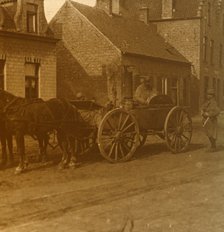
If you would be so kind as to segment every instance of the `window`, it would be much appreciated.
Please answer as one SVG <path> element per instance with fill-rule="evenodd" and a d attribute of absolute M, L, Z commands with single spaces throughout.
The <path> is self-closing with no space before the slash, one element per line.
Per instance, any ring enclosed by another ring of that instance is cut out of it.
<path fill-rule="evenodd" d="M 4 73 L 5 61 L 4 60 L 0 60 L 0 89 L 4 89 Z"/>
<path fill-rule="evenodd" d="M 211 40 L 210 43 L 210 62 L 213 66 L 214 62 L 214 40 Z"/>
<path fill-rule="evenodd" d="M 164 77 L 161 77 L 157 79 L 157 90 L 159 94 L 167 94 L 168 92 L 168 86 L 167 82 L 168 84 L 168 79 Z"/>
<path fill-rule="evenodd" d="M 224 45 L 220 44 L 219 57 L 219 66 L 221 67 L 222 66 L 223 58 L 223 46 Z"/>
<path fill-rule="evenodd" d="M 211 3 L 208 3 L 208 7 L 207 16 L 207 22 L 210 27 L 211 23 Z"/>
<path fill-rule="evenodd" d="M 111 12 L 112 14 L 116 14 L 119 15 L 120 13 L 120 0 L 111 0 Z"/>
<path fill-rule="evenodd" d="M 27 4 L 27 32 L 32 33 L 37 33 L 37 9 L 38 9 L 37 5 L 31 4 Z"/>
<path fill-rule="evenodd" d="M 38 78 L 39 72 L 39 64 L 27 63 L 25 65 L 25 97 L 29 99 L 34 98 L 38 98 L 38 88 L 39 76 Z"/>
<path fill-rule="evenodd" d="M 203 41 L 203 59 L 205 63 L 207 60 L 207 46 L 208 40 L 206 36 L 204 36 Z"/>

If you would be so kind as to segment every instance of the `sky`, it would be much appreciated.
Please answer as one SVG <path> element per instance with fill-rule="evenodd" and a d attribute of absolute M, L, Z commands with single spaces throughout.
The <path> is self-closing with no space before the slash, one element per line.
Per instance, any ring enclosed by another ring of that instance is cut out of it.
<path fill-rule="evenodd" d="M 62 5 L 63 5 L 66 0 L 45 0 L 45 12 L 47 20 L 50 21 L 51 19 Z M 73 1 L 88 5 L 93 6 L 95 5 L 95 0 L 73 0 Z"/>

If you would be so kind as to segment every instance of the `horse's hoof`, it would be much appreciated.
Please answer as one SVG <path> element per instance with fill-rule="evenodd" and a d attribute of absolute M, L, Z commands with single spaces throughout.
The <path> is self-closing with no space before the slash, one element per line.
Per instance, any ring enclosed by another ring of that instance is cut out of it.
<path fill-rule="evenodd" d="M 14 173 L 17 175 L 23 173 L 24 172 L 24 168 L 18 167 L 16 168 Z"/>
<path fill-rule="evenodd" d="M 72 161 L 71 161 L 68 166 L 70 167 L 68 168 L 75 168 L 76 167 L 76 163 Z"/>
<path fill-rule="evenodd" d="M 45 164 L 49 161 L 47 160 L 49 159 L 46 158 L 42 159 L 41 163 L 44 164 Z"/>
<path fill-rule="evenodd" d="M 69 164 L 69 168 L 75 168 L 73 169 L 80 167 L 81 165 L 81 163 L 75 162 L 70 162 Z"/>
<path fill-rule="evenodd" d="M 61 163 L 58 165 L 58 169 L 61 170 L 65 169 L 66 167 L 65 163 Z"/>
<path fill-rule="evenodd" d="M 24 164 L 24 169 L 27 169 L 29 164 L 30 163 L 26 162 Z"/>

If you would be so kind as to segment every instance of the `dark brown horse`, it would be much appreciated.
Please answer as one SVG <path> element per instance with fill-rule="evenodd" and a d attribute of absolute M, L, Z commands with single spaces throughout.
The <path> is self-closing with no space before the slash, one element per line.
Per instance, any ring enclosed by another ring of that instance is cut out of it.
<path fill-rule="evenodd" d="M 1 145 L 2 155 L 1 166 L 4 167 L 7 163 L 9 160 L 10 165 L 13 165 L 14 160 L 13 153 L 13 140 L 12 135 L 6 128 L 5 122 L 3 118 L 0 115 L 0 137 Z M 8 152 L 7 150 L 8 147 Z"/>
<path fill-rule="evenodd" d="M 5 91 L 0 90 L 0 111 L 4 114 L 6 125 L 8 130 L 15 135 L 17 146 L 17 151 L 20 157 L 20 161 L 18 166 L 16 169 L 16 173 L 21 173 L 26 169 L 28 161 L 25 152 L 25 148 L 24 135 L 30 135 L 37 139 L 39 143 L 41 156 L 46 154 L 46 148 L 48 139 L 47 136 L 48 132 L 55 130 L 57 131 L 59 145 L 62 149 L 63 154 L 62 156 L 61 167 L 65 167 L 69 163 L 71 155 L 68 146 L 70 144 L 71 138 L 75 136 L 79 133 L 79 129 L 82 125 L 82 121 L 78 112 L 68 101 L 60 99 L 52 99 L 48 101 L 44 101 L 41 99 L 27 99 L 15 96 Z"/>

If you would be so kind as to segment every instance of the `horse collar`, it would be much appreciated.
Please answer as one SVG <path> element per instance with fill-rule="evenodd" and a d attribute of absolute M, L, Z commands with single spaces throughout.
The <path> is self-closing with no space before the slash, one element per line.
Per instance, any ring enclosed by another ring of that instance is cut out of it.
<path fill-rule="evenodd" d="M 14 102 L 18 99 L 16 98 L 12 99 L 12 100 L 8 102 L 8 104 L 4 107 L 3 112 L 6 113 L 9 107 L 14 104 Z"/>

